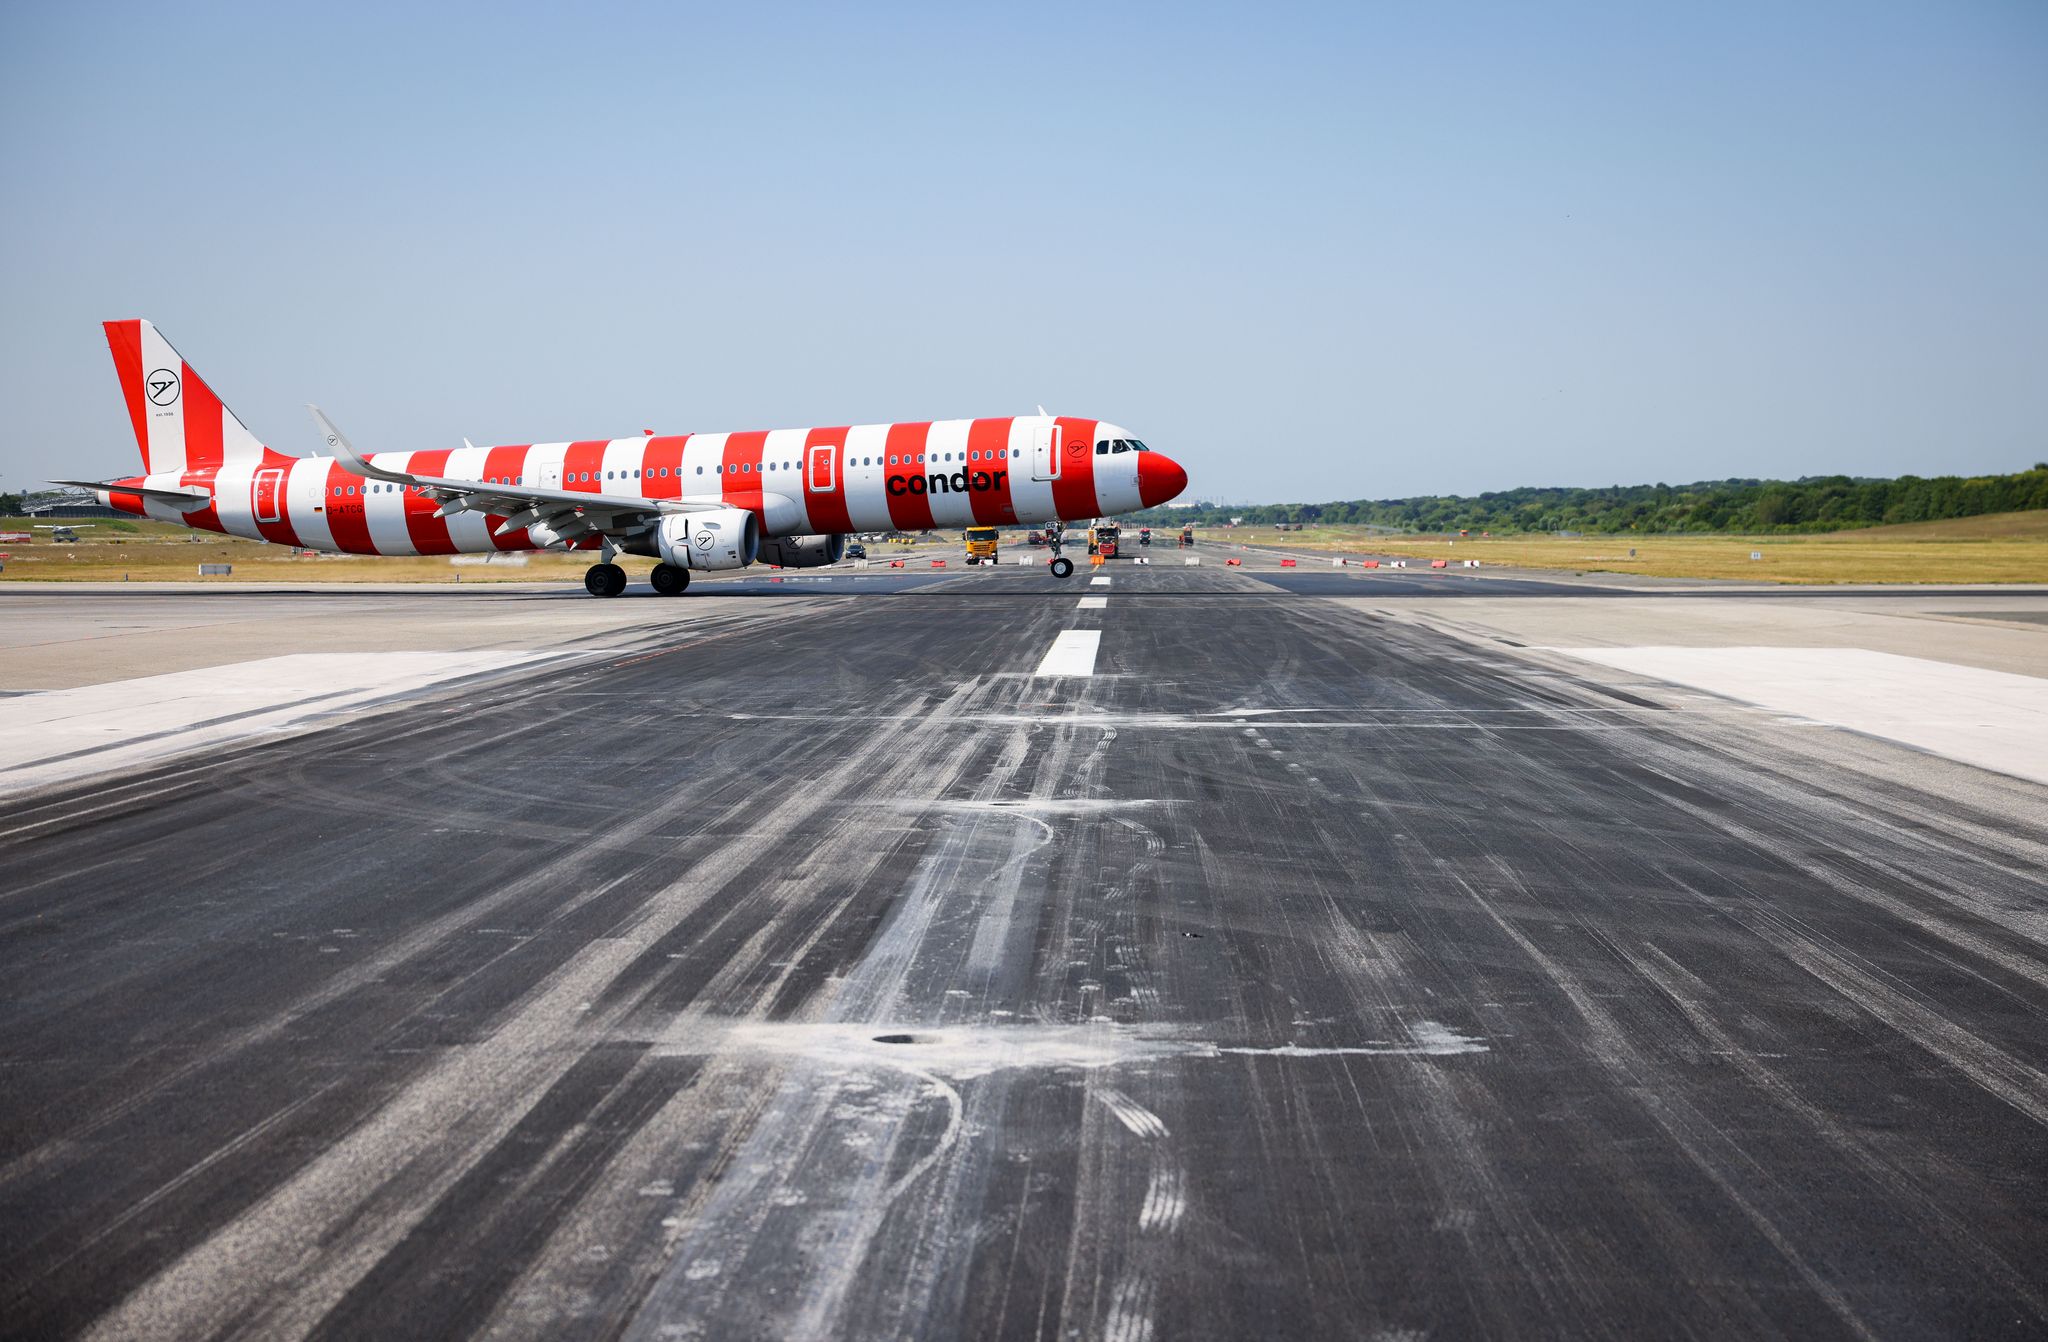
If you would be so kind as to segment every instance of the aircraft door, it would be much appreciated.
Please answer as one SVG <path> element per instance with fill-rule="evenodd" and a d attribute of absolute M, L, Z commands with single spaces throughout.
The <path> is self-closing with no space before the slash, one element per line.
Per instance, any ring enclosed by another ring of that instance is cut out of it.
<path fill-rule="evenodd" d="M 275 523 L 281 520 L 285 471 L 281 468 L 264 468 L 255 473 L 252 482 L 252 500 L 254 520 L 259 523 Z"/>
<path fill-rule="evenodd" d="M 1035 421 L 1032 427 L 1031 458 L 1032 478 L 1039 481 L 1050 481 L 1058 478 L 1060 473 L 1060 450 L 1061 428 L 1055 420 Z"/>
<path fill-rule="evenodd" d="M 836 470 L 838 446 L 830 444 L 821 444 L 809 448 L 805 458 L 806 465 L 805 476 L 807 492 L 815 493 L 830 493 L 836 489 Z"/>

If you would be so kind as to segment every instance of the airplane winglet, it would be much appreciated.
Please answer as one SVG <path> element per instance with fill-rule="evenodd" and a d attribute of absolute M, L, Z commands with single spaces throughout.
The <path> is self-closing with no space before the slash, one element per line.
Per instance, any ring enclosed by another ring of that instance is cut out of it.
<path fill-rule="evenodd" d="M 307 407 L 321 432 L 325 444 L 351 472 L 365 477 L 403 484 L 413 484 L 417 478 L 413 475 L 376 467 L 358 453 L 346 437 L 318 406 L 309 403 Z"/>

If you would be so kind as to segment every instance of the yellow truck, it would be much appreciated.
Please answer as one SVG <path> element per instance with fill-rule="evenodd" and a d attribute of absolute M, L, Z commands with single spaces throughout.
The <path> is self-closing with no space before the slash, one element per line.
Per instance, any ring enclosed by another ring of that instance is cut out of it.
<path fill-rule="evenodd" d="M 998 562 L 999 530 L 993 527 L 968 527 L 964 533 L 966 563 L 973 565 L 985 563 L 993 564 Z"/>

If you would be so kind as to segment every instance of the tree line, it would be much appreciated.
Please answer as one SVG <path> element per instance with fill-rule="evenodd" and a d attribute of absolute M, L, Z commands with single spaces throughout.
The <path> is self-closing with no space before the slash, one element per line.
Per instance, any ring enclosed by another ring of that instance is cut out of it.
<path fill-rule="evenodd" d="M 1311 504 L 1162 506 L 1136 515 L 1135 520 L 1155 525 L 1217 525 L 1236 517 L 1247 523 L 1365 524 L 1412 532 L 1487 531 L 1500 532 L 1797 533 L 1958 518 L 2048 507 L 2048 462 L 2025 471 L 1992 476 L 1874 479 L 1843 476 L 1811 477 L 1788 481 L 1733 479 L 1685 484 L 1621 485 L 1595 488 L 1527 487 L 1470 496 L 1433 496 Z"/>

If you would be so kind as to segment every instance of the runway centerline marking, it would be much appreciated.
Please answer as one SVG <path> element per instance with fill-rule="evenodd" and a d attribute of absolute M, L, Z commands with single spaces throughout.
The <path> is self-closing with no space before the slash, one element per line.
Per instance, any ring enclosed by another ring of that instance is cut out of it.
<path fill-rule="evenodd" d="M 1111 585 L 1112 581 L 1110 577 L 1106 575 L 1097 575 L 1090 579 L 1091 585 L 1104 586 Z"/>
<path fill-rule="evenodd" d="M 1079 599 L 1078 609 L 1104 609 L 1107 605 L 1107 596 L 1085 596 Z"/>
<path fill-rule="evenodd" d="M 1038 665 L 1034 675 L 1038 677 L 1071 676 L 1093 676 L 1101 635 L 1100 630 L 1065 630 L 1058 635 Z"/>

